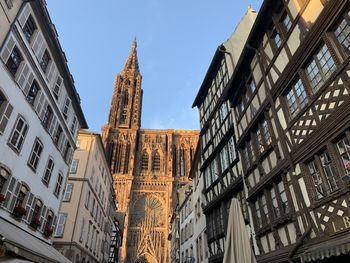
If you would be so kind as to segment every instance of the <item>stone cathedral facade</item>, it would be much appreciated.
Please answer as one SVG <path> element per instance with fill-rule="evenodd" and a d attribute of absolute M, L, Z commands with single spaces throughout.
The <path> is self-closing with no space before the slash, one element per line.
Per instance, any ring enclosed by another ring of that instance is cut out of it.
<path fill-rule="evenodd" d="M 107 124 L 102 128 L 102 136 L 114 181 L 115 189 L 120 211 L 125 212 L 125 217 L 121 257 L 123 262 L 134 263 L 169 263 L 170 243 L 167 239 L 169 232 L 169 222 L 174 209 L 177 203 L 176 188 L 187 182 L 191 164 L 198 138 L 198 131 L 168 129 L 164 130 L 141 129 L 141 115 L 143 91 L 141 87 L 142 77 L 140 73 L 136 48 L 136 40 L 134 40 L 131 51 L 121 73 L 117 75 L 114 86 L 114 90 Z"/>

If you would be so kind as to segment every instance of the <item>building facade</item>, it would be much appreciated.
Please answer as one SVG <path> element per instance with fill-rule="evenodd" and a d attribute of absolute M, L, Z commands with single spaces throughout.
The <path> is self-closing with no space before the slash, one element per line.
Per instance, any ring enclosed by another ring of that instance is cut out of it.
<path fill-rule="evenodd" d="M 202 163 L 201 150 L 201 141 L 199 141 L 196 150 L 192 164 L 190 173 L 190 177 L 192 180 L 192 188 L 193 190 L 192 195 L 194 210 L 193 242 L 195 246 L 194 251 L 194 262 L 201 263 L 207 263 L 209 255 L 207 243 L 207 239 L 206 218 L 204 214 L 202 209 L 206 206 L 206 202 L 204 192 L 203 194 L 204 186 L 203 173 L 200 169 Z"/>
<path fill-rule="evenodd" d="M 345 262 L 349 261 L 349 191 L 349 160 L 350 152 L 349 135 L 350 121 L 349 76 L 350 10 L 349 1 L 290 0 L 286 1 L 273 1 L 265 0 L 234 71 L 229 88 L 226 93 L 234 113 L 236 144 L 242 164 L 243 181 L 247 188 L 246 199 L 251 211 L 250 222 L 254 225 L 255 241 L 255 252 L 259 262 Z M 252 79 L 254 86 L 250 85 Z"/>
<path fill-rule="evenodd" d="M 152 262 L 162 263 L 169 262 L 170 252 L 170 244 L 168 240 L 170 219 L 176 202 L 174 200 L 175 188 L 180 184 L 187 182 L 191 163 L 198 137 L 198 131 L 176 130 L 159 130 L 141 129 L 141 111 L 143 91 L 140 86 L 142 78 L 140 73 L 136 49 L 136 41 L 134 41 L 128 58 L 121 73 L 117 75 L 107 124 L 103 128 L 102 136 L 114 181 L 114 185 L 120 209 L 126 213 L 121 254 L 123 262 Z"/>
<path fill-rule="evenodd" d="M 250 7 L 229 39 L 217 48 L 213 58 L 193 105 L 199 108 L 201 133 L 200 140 L 200 148 L 197 153 L 192 173 L 194 187 L 196 195 L 195 201 L 196 217 L 195 223 L 197 223 L 199 232 L 196 241 L 196 248 L 198 242 L 198 250 L 199 262 L 222 262 L 224 254 L 226 233 L 229 210 L 231 200 L 234 196 L 240 200 L 246 224 L 247 232 L 252 234 L 248 213 L 248 209 L 245 199 L 245 191 L 240 160 L 236 149 L 235 114 L 225 96 L 225 91 L 229 86 L 230 80 L 256 17 L 256 13 Z M 202 227 L 205 222 L 207 227 Z M 205 249 L 200 248 L 204 245 Z"/>
<path fill-rule="evenodd" d="M 26 258 L 38 262 L 63 262 L 67 260 L 51 247 L 51 238 L 56 224 L 60 201 L 66 180 L 73 151 L 76 146 L 76 139 L 79 128 L 87 127 L 80 105 L 79 96 L 75 88 L 73 79 L 68 68 L 66 58 L 61 47 L 55 30 L 43 1 L 9 1 L 0 1 L 0 18 L 1 22 L 0 33 L 0 145 L 1 152 L 0 161 L 0 235 L 5 241 L 1 243 L 0 248 L 6 256 Z"/>
<path fill-rule="evenodd" d="M 115 203 L 113 199 L 114 193 L 112 177 L 105 156 L 104 149 L 100 135 L 92 132 L 81 130 L 78 136 L 78 147 L 75 152 L 73 158 L 70 168 L 69 175 L 58 216 L 57 226 L 54 235 L 54 246 L 64 255 L 73 262 L 108 262 L 110 250 L 114 211 L 116 210 Z"/>
<path fill-rule="evenodd" d="M 179 208 L 179 216 L 180 248 L 179 252 L 181 260 L 180 263 L 194 263 L 195 261 L 194 240 L 193 236 L 194 228 L 194 215 L 192 193 L 192 187 L 190 182 L 189 185 L 190 187 L 183 188 L 184 199 L 182 203 L 180 203 Z"/>

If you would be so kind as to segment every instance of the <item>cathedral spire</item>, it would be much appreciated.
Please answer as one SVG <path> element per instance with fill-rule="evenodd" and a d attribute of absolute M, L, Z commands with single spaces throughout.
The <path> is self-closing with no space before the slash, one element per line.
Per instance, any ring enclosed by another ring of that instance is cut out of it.
<path fill-rule="evenodd" d="M 137 46 L 136 37 L 135 37 L 132 43 L 131 51 L 130 52 L 127 60 L 124 66 L 123 71 L 123 72 L 134 71 L 135 74 L 139 73 L 139 67 L 138 63 L 137 50 L 136 51 Z"/>

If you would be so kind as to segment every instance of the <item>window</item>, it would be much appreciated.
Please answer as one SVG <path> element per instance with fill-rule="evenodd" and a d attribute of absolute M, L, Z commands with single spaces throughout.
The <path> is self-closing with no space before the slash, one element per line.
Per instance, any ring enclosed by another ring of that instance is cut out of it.
<path fill-rule="evenodd" d="M 36 81 L 34 80 L 32 83 L 31 87 L 30 88 L 27 96 L 26 97 L 27 101 L 32 105 L 34 105 L 34 102 L 38 94 L 39 88 L 39 87 Z"/>
<path fill-rule="evenodd" d="M 69 202 L 71 198 L 73 188 L 73 184 L 72 183 L 68 183 L 66 186 L 62 201 L 64 201 Z"/>
<path fill-rule="evenodd" d="M 245 162 L 246 168 L 247 169 L 252 165 L 255 159 L 255 156 L 253 147 L 251 141 L 247 141 L 246 143 L 246 147 L 244 148 L 243 149 L 243 158 Z"/>
<path fill-rule="evenodd" d="M 346 54 L 348 57 L 350 54 L 350 17 L 349 13 L 345 14 L 345 15 L 337 26 L 334 32 L 334 34 L 338 42 L 341 46 L 343 50 Z"/>
<path fill-rule="evenodd" d="M 69 162 L 70 157 L 71 159 L 72 148 L 69 142 L 67 142 L 64 149 L 63 153 L 63 157 L 68 164 Z"/>
<path fill-rule="evenodd" d="M 290 29 L 292 25 L 292 22 L 290 17 L 286 11 L 282 16 L 281 18 L 281 22 L 282 26 L 285 31 L 285 32 L 289 32 Z"/>
<path fill-rule="evenodd" d="M 13 108 L 12 106 L 7 100 L 4 94 L 0 91 L 0 133 L 1 135 L 4 131 L 7 125 L 9 119 L 12 113 Z"/>
<path fill-rule="evenodd" d="M 60 194 L 61 189 L 63 181 L 63 175 L 60 173 L 59 172 L 54 192 L 54 195 L 58 198 Z"/>
<path fill-rule="evenodd" d="M 49 184 L 52 173 L 54 168 L 54 164 L 53 159 L 49 157 L 48 161 L 47 162 L 46 168 L 43 176 L 42 181 L 47 185 Z"/>
<path fill-rule="evenodd" d="M 39 162 L 41 154 L 43 149 L 43 145 L 39 139 L 37 138 L 36 138 L 28 161 L 28 165 L 35 171 L 36 171 L 37 166 Z"/>
<path fill-rule="evenodd" d="M 48 105 L 46 108 L 42 122 L 43 125 L 45 129 L 48 129 L 50 126 L 52 120 L 53 114 L 52 108 Z"/>
<path fill-rule="evenodd" d="M 10 176 L 9 172 L 2 167 L 0 165 L 0 195 L 4 189 L 3 189 L 7 180 L 11 177 Z"/>
<path fill-rule="evenodd" d="M 30 14 L 23 28 L 23 32 L 25 36 L 28 41 L 29 43 L 30 41 L 32 36 L 36 29 L 37 28 L 35 23 L 31 15 Z"/>
<path fill-rule="evenodd" d="M 79 164 L 79 160 L 77 159 L 73 159 L 71 163 L 70 169 L 70 173 L 73 174 L 75 174 L 77 172 L 78 164 Z"/>
<path fill-rule="evenodd" d="M 22 185 L 18 194 L 17 197 L 15 204 L 15 210 L 17 206 L 18 207 L 24 208 L 25 203 L 24 201 L 29 191 L 29 189 L 23 185 Z"/>
<path fill-rule="evenodd" d="M 22 56 L 20 52 L 16 46 L 15 46 L 12 51 L 6 63 L 6 65 L 9 70 L 13 76 L 15 75 L 19 67 L 22 60 Z"/>
<path fill-rule="evenodd" d="M 152 170 L 155 171 L 159 171 L 160 169 L 160 157 L 158 152 L 155 152 L 153 156 L 152 165 Z"/>
<path fill-rule="evenodd" d="M 55 237 L 62 237 L 64 232 L 65 225 L 67 218 L 67 214 L 61 213 L 58 214 L 58 219 L 56 228 L 55 233 Z"/>
<path fill-rule="evenodd" d="M 46 70 L 48 66 L 51 59 L 49 54 L 47 50 L 46 49 L 42 57 L 40 62 L 39 62 L 41 67 L 44 72 L 46 72 Z"/>
<path fill-rule="evenodd" d="M 92 227 L 92 223 L 93 222 L 89 221 L 88 231 L 87 234 L 85 246 L 88 247 L 89 240 L 90 234 Z"/>
<path fill-rule="evenodd" d="M 277 184 L 277 187 L 278 193 L 281 199 L 282 209 L 282 213 L 289 213 L 289 208 L 288 201 L 284 185 L 284 184 L 282 180 L 281 182 Z"/>
<path fill-rule="evenodd" d="M 43 204 L 40 200 L 36 200 L 34 207 L 34 208 L 31 220 L 30 225 L 35 228 L 39 227 L 41 225 L 40 218 L 41 212 L 43 205 Z"/>
<path fill-rule="evenodd" d="M 60 94 L 61 86 L 63 82 L 63 80 L 61 76 L 57 75 L 57 79 L 52 91 L 53 91 L 53 94 L 56 100 L 58 100 Z"/>
<path fill-rule="evenodd" d="M 308 101 L 308 97 L 307 97 L 305 89 L 300 79 L 298 79 L 291 87 L 288 92 L 286 96 L 286 99 L 289 112 L 292 117 L 293 117 L 302 109 L 307 105 Z"/>
<path fill-rule="evenodd" d="M 347 174 L 350 174 L 350 147 L 349 140 L 346 138 L 348 137 L 343 137 L 336 143 L 338 151 L 339 154 L 343 163 Z"/>
<path fill-rule="evenodd" d="M 70 129 L 70 131 L 73 136 L 75 136 L 75 132 L 77 127 L 77 117 L 75 116 L 74 115 Z"/>
<path fill-rule="evenodd" d="M 325 197 L 338 189 L 339 187 L 338 177 L 335 169 L 327 150 L 318 155 L 310 162 L 307 165 L 314 187 L 315 193 L 314 195 L 315 199 L 319 199 Z"/>
<path fill-rule="evenodd" d="M 68 115 L 69 108 L 71 101 L 68 97 L 65 99 L 64 105 L 62 111 L 62 113 L 65 119 L 67 119 Z"/>
<path fill-rule="evenodd" d="M 313 58 L 309 63 L 306 68 L 306 73 L 311 83 L 310 82 L 313 92 L 317 92 L 319 89 L 329 77 L 331 74 L 336 68 L 333 58 L 332 58 L 327 46 L 324 43 L 323 45 L 313 56 Z"/>
<path fill-rule="evenodd" d="M 281 46 L 282 42 L 281 34 L 276 30 L 278 29 L 274 29 L 271 36 L 272 39 L 276 48 L 278 49 Z"/>
<path fill-rule="evenodd" d="M 148 156 L 147 152 L 143 152 L 141 160 L 141 170 L 146 171 L 148 170 Z"/>
<path fill-rule="evenodd" d="M 255 91 L 256 89 L 256 86 L 253 80 L 249 80 L 251 81 L 248 83 L 249 90 L 252 95 Z"/>
<path fill-rule="evenodd" d="M 20 152 L 22 146 L 26 135 L 27 134 L 28 126 L 25 121 L 21 116 L 19 116 L 16 122 L 11 136 L 9 142 L 12 147 L 15 151 Z"/>
<path fill-rule="evenodd" d="M 85 219 L 84 217 L 81 221 L 80 229 L 79 242 L 83 243 L 84 235 Z"/>
<path fill-rule="evenodd" d="M 90 191 L 88 191 L 86 195 L 85 202 L 85 206 L 88 210 L 89 209 L 90 197 Z"/>
<path fill-rule="evenodd" d="M 62 130 L 61 126 L 58 126 L 58 127 L 54 136 L 54 143 L 57 147 L 60 140 L 63 130 Z"/>

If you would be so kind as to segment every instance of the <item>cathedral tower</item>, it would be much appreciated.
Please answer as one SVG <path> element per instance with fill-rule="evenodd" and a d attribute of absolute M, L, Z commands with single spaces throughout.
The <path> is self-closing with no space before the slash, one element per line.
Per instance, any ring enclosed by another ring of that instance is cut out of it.
<path fill-rule="evenodd" d="M 102 136 L 114 181 L 114 187 L 119 205 L 119 210 L 125 213 L 125 218 L 123 236 L 123 242 L 121 250 L 121 262 L 136 263 L 169 263 L 170 244 L 167 239 L 169 232 L 168 225 L 177 201 L 173 198 L 177 185 L 188 182 L 188 176 L 193 155 L 198 139 L 198 131 L 172 130 L 153 130 L 140 128 L 141 120 L 142 91 L 141 84 L 142 79 L 139 68 L 136 47 L 136 40 L 134 40 L 129 55 L 122 71 L 116 78 L 108 120 L 107 124 L 102 128 Z"/>

